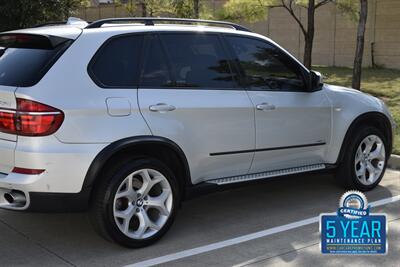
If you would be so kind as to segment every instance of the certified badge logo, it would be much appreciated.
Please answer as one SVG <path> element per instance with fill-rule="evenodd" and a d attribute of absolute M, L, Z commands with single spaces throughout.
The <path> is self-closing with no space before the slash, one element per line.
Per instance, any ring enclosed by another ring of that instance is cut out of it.
<path fill-rule="evenodd" d="M 358 191 L 347 191 L 340 199 L 337 213 L 327 214 L 321 214 L 320 218 L 321 250 L 323 254 L 387 254 L 387 240 L 386 235 L 387 231 L 386 214 L 371 214 L 367 199 L 365 195 Z"/>
<path fill-rule="evenodd" d="M 340 199 L 339 204 L 338 214 L 339 216 L 343 216 L 349 219 L 358 219 L 364 216 L 368 216 L 369 214 L 369 209 L 368 202 L 366 196 L 362 193 L 358 191 L 349 191 L 342 195 Z"/>

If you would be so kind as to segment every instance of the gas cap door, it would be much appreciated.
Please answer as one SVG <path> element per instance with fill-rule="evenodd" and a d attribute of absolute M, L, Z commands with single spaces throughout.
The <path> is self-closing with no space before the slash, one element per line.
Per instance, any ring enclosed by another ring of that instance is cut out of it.
<path fill-rule="evenodd" d="M 113 117 L 129 116 L 131 113 L 131 106 L 130 101 L 126 98 L 111 97 L 106 99 L 107 110 L 109 115 Z"/>

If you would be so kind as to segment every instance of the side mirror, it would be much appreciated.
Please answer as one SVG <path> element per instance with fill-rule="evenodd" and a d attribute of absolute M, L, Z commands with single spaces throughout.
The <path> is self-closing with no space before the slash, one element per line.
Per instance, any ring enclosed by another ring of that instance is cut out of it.
<path fill-rule="evenodd" d="M 323 83 L 323 77 L 321 73 L 316 71 L 310 71 L 310 81 L 311 79 L 310 86 L 310 91 L 313 91 L 318 90 L 322 87 Z"/>

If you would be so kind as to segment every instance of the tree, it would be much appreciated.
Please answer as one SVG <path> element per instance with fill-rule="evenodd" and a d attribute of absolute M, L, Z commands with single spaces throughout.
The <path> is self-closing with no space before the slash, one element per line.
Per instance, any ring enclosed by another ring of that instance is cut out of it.
<path fill-rule="evenodd" d="M 204 3 L 204 1 L 198 0 L 173 0 L 174 11 L 177 17 L 188 18 L 198 19 L 201 18 L 207 19 L 212 17 L 210 11 Z"/>
<path fill-rule="evenodd" d="M 87 0 L 38 0 L 34 1 L 30 0 L 0 0 L 0 31 L 3 31 L 16 29 L 30 27 L 35 25 L 52 21 L 64 21 L 70 16 L 81 6 L 87 4 Z"/>
<path fill-rule="evenodd" d="M 368 10 L 368 1 L 366 0 L 360 0 L 360 6 L 359 19 L 357 35 L 357 40 L 355 57 L 354 61 L 353 72 L 352 86 L 355 90 L 356 89 L 360 90 L 361 82 L 362 63 L 364 48 L 365 33 L 366 25 Z"/>
<path fill-rule="evenodd" d="M 145 17 L 147 16 L 147 12 L 146 7 L 145 0 L 135 1 L 137 0 L 117 0 L 115 3 L 124 7 L 127 13 L 132 17 L 136 15 L 137 7 L 139 5 L 142 11 L 141 17 Z"/>
<path fill-rule="evenodd" d="M 145 17 L 162 16 L 172 16 L 186 18 L 199 18 L 201 17 L 206 18 L 210 18 L 210 12 L 203 3 L 199 0 L 127 0 L 118 0 L 117 3 L 125 7 L 130 16 L 135 16 L 138 12 L 138 8 L 141 12 L 141 16 Z"/>
<path fill-rule="evenodd" d="M 140 5 L 142 9 L 142 16 L 145 17 L 151 17 L 160 16 L 164 14 L 170 14 L 173 12 L 172 5 L 172 0 L 139 0 Z"/>
<path fill-rule="evenodd" d="M 250 22 L 254 22 L 265 19 L 269 8 L 284 8 L 299 26 L 305 40 L 303 62 L 306 67 L 310 69 L 312 62 L 312 53 L 315 29 L 314 23 L 315 19 L 315 12 L 321 7 L 329 3 L 333 3 L 338 5 L 341 10 L 353 10 L 354 1 L 350 0 L 230 0 L 225 4 L 221 15 L 223 19 L 238 20 L 245 20 Z M 307 9 L 307 25 L 302 21 L 299 15 L 296 11 L 296 7 Z"/>
<path fill-rule="evenodd" d="M 146 0 L 143 0 L 139 1 L 139 3 L 141 7 L 142 13 L 142 17 L 147 17 L 147 5 L 145 1 Z M 134 0 L 129 0 L 131 1 L 131 5 L 132 5 L 132 1 Z M 132 15 L 133 17 L 133 14 Z"/>
<path fill-rule="evenodd" d="M 198 19 L 200 14 L 199 11 L 200 13 L 200 0 L 193 0 L 194 10 L 194 15 L 196 16 L 194 17 Z"/>
<path fill-rule="evenodd" d="M 173 14 L 173 5 L 172 7 L 173 0 L 118 0 L 117 3 L 125 8 L 129 15 L 129 16 L 133 17 L 137 15 L 140 11 L 142 17 L 147 17 L 160 16 L 166 14 Z"/>

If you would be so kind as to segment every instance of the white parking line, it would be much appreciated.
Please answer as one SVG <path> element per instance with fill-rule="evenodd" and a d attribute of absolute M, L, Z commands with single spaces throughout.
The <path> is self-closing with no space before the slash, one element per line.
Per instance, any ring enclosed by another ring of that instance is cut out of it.
<path fill-rule="evenodd" d="M 282 232 L 297 228 L 318 222 L 320 217 L 318 216 L 276 227 L 241 236 L 234 238 L 210 244 L 191 249 L 186 250 L 151 259 L 125 266 L 128 267 L 139 267 L 152 266 L 169 262 L 192 256 L 208 252 L 230 246 L 238 244 Z M 370 203 L 371 207 L 376 207 L 395 202 L 400 200 L 400 195 L 398 195 L 393 197 L 387 198 Z"/>

